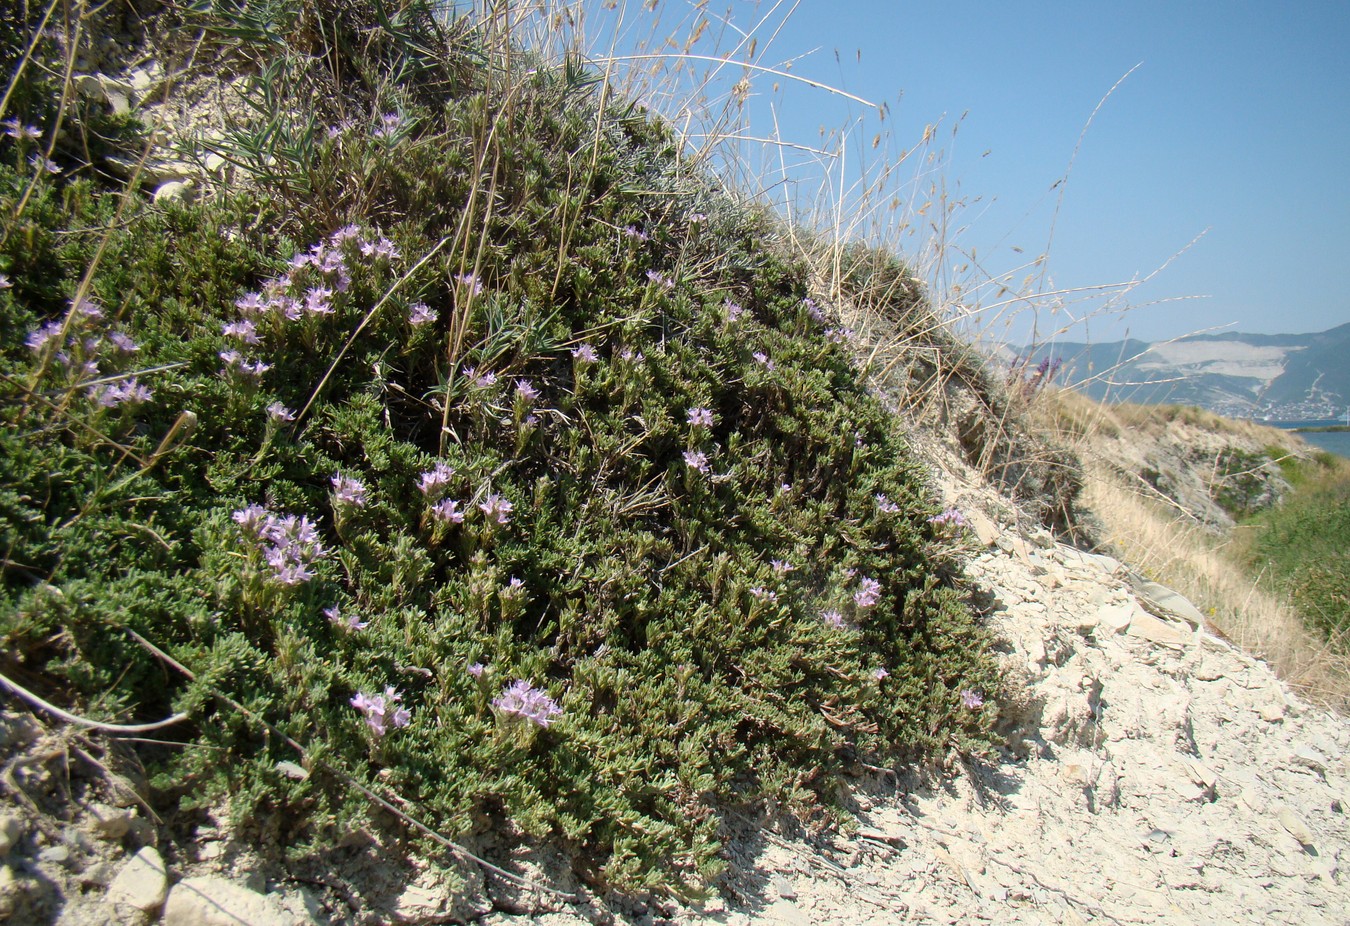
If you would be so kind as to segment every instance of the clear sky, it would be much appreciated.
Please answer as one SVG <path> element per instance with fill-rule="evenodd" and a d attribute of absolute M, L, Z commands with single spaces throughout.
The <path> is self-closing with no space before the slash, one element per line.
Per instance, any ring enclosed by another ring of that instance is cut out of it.
<path fill-rule="evenodd" d="M 1350 2 L 922 2 L 888 0 L 803 0 L 779 2 L 726 1 L 629 3 L 621 4 L 626 29 L 615 53 L 633 51 L 657 16 L 656 36 L 676 34 L 706 16 L 711 22 L 692 52 L 730 51 L 744 31 L 758 38 L 755 61 L 830 85 L 890 109 L 883 123 L 869 107 L 796 82 L 753 73 L 746 108 L 751 134 L 819 147 L 821 130 L 850 126 L 849 179 L 867 154 L 873 172 L 886 148 L 869 149 L 876 130 L 889 131 L 890 158 L 917 146 L 927 125 L 937 125 L 932 142 L 898 168 L 909 210 L 919 208 L 931 183 L 965 203 L 943 235 L 953 246 L 942 281 L 978 282 L 978 272 L 954 272 L 972 247 L 984 274 L 998 276 L 1049 250 L 1039 289 L 1090 287 L 1158 274 L 1116 301 L 1072 295 L 1062 310 L 1019 313 L 1007 332 L 1015 341 L 1025 337 L 1033 315 L 1044 337 L 1066 316 L 1101 313 L 1062 339 L 1104 341 L 1128 334 L 1153 341 L 1217 327 L 1264 333 L 1317 331 L 1350 321 L 1350 51 Z M 1074 147 L 1099 101 L 1131 69 L 1094 118 L 1075 160 Z M 903 249 L 916 257 L 925 251 L 920 219 Z M 588 29 L 610 25 L 597 8 Z M 997 302 L 987 289 L 965 301 Z"/>

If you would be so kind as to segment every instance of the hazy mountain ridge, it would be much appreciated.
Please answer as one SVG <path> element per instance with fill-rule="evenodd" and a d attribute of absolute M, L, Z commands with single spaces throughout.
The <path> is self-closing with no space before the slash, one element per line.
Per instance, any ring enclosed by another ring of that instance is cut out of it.
<path fill-rule="evenodd" d="M 1229 415 L 1286 418 L 1313 418 L 1340 415 L 1350 398 L 1350 367 L 1344 363 L 1350 349 L 1350 323 L 1321 332 L 1305 334 L 1253 334 L 1239 333 L 1202 334 L 1153 343 L 1134 339 L 1093 344 L 1061 341 L 1027 350 L 1021 355 L 1029 369 L 1046 360 L 1060 363 L 1055 382 L 1075 387 L 1098 400 L 1191 404 Z"/>

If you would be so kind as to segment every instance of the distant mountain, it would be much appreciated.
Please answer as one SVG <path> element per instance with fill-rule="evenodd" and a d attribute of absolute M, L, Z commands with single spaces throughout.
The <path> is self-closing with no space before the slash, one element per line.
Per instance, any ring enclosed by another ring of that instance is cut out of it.
<path fill-rule="evenodd" d="M 1128 340 L 1096 344 L 1064 342 L 1043 345 L 1022 353 L 1028 373 L 1046 359 L 1060 364 L 1054 379 L 1104 401 L 1193 404 L 1229 415 L 1266 415 L 1279 418 L 1306 418 L 1340 415 L 1350 403 L 1350 323 L 1320 333 L 1267 335 L 1235 333 L 1194 335 L 1163 342 Z"/>

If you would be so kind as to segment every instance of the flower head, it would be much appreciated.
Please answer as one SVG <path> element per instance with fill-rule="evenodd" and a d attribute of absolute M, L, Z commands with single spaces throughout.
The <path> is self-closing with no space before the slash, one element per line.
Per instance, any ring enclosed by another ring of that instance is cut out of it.
<path fill-rule="evenodd" d="M 459 509 L 459 502 L 449 499 L 443 499 L 431 507 L 431 513 L 436 519 L 445 523 L 451 523 L 458 524 L 463 523 L 465 515 L 463 511 Z"/>
<path fill-rule="evenodd" d="M 458 284 L 465 289 L 468 295 L 472 297 L 476 297 L 482 293 L 484 289 L 484 285 L 474 273 L 470 272 L 456 275 L 453 279 Z"/>
<path fill-rule="evenodd" d="M 438 318 L 438 313 L 422 302 L 416 302 L 409 306 L 409 323 L 415 327 L 427 324 L 434 323 Z"/>
<path fill-rule="evenodd" d="M 349 615 L 345 617 L 341 614 L 338 606 L 323 609 L 323 613 L 331 623 L 343 630 L 349 632 L 360 631 L 369 626 L 369 622 L 361 621 L 359 615 Z"/>
<path fill-rule="evenodd" d="M 0 126 L 3 126 L 5 135 L 18 140 L 39 140 L 42 136 L 42 129 L 37 126 L 23 124 L 16 118 L 0 121 Z"/>
<path fill-rule="evenodd" d="M 859 587 L 853 596 L 854 603 L 860 608 L 869 608 L 877 604 L 880 598 L 881 586 L 877 580 L 864 576 L 859 583 Z"/>
<path fill-rule="evenodd" d="M 592 345 L 588 344 L 583 344 L 571 351 L 572 356 L 578 360 L 587 363 L 594 363 L 598 361 L 598 356 Z"/>
<path fill-rule="evenodd" d="M 771 561 L 771 567 L 776 575 L 783 576 L 790 572 L 795 571 L 795 567 L 789 562 L 784 560 L 775 559 Z"/>
<path fill-rule="evenodd" d="M 268 405 L 266 409 L 269 419 L 273 422 L 277 424 L 287 423 L 295 421 L 296 417 L 295 412 L 280 402 L 273 402 Z"/>
<path fill-rule="evenodd" d="M 883 667 L 879 667 L 873 671 L 873 676 L 878 682 L 890 676 L 889 671 Z"/>
<path fill-rule="evenodd" d="M 666 290 L 674 288 L 675 282 L 662 274 L 654 270 L 647 270 L 645 276 L 649 282 Z"/>
<path fill-rule="evenodd" d="M 694 451 L 690 450 L 683 453 L 684 462 L 690 467 L 702 473 L 708 473 L 710 469 L 706 454 L 701 451 Z"/>
<path fill-rule="evenodd" d="M 0 273 L 0 290 L 12 288 L 13 284 L 6 274 Z"/>
<path fill-rule="evenodd" d="M 711 428 L 714 423 L 714 416 L 710 409 L 702 407 L 688 408 L 687 415 L 687 422 L 691 425 Z"/>
<path fill-rule="evenodd" d="M 349 505 L 355 507 L 364 507 L 367 500 L 367 489 L 363 482 L 353 477 L 349 477 L 338 473 L 332 477 L 331 482 L 334 488 L 334 498 L 338 504 Z"/>
<path fill-rule="evenodd" d="M 478 506 L 484 514 L 486 519 L 494 521 L 499 524 L 504 525 L 510 522 L 510 514 L 513 509 L 513 504 L 508 500 L 495 493 L 490 495 Z"/>
<path fill-rule="evenodd" d="M 516 680 L 501 693 L 492 703 L 501 713 L 528 721 L 545 728 L 551 725 L 563 712 L 559 705 L 544 690 L 535 688 L 524 680 Z"/>
<path fill-rule="evenodd" d="M 431 496 L 437 493 L 447 485 L 455 470 L 442 462 L 438 462 L 432 470 L 422 473 L 419 481 L 418 488 L 424 495 Z"/>
<path fill-rule="evenodd" d="M 897 513 L 901 510 L 899 506 L 891 501 L 886 495 L 878 493 L 875 497 L 875 502 L 878 513 L 888 514 Z"/>
<path fill-rule="evenodd" d="M 522 400 L 527 403 L 532 403 L 538 398 L 539 392 L 528 379 L 517 379 L 515 382 L 515 394 Z"/>
<path fill-rule="evenodd" d="M 822 612 L 820 616 L 822 620 L 826 625 L 836 629 L 843 629 L 847 626 L 845 620 L 842 615 L 838 610 L 830 609 Z"/>
<path fill-rule="evenodd" d="M 401 701 L 402 695 L 391 686 L 387 686 L 384 694 L 371 696 L 359 691 L 350 700 L 350 704 L 365 715 L 365 721 L 377 736 L 384 736 L 391 726 L 395 728 L 405 727 L 410 723 L 411 715 L 407 709 L 396 707 L 397 703 Z"/>
<path fill-rule="evenodd" d="M 778 595 L 776 591 L 771 590 L 760 587 L 755 587 L 750 589 L 750 595 L 758 600 L 772 604 L 778 602 Z"/>
<path fill-rule="evenodd" d="M 466 671 L 474 678 L 481 678 L 485 670 L 485 666 L 480 662 L 474 662 L 467 667 Z"/>
<path fill-rule="evenodd" d="M 741 317 L 744 312 L 743 306 L 729 299 L 727 299 L 724 304 L 727 316 L 729 322 L 737 322 Z"/>
<path fill-rule="evenodd" d="M 968 525 L 968 522 L 964 515 L 957 509 L 953 507 L 945 510 L 941 513 L 928 519 L 929 523 L 938 524 L 951 524 L 957 527 L 964 527 Z"/>
<path fill-rule="evenodd" d="M 964 707 L 971 710 L 978 710 L 983 706 L 984 702 L 983 696 L 977 692 L 969 689 L 966 689 L 961 691 L 961 698 Z"/>

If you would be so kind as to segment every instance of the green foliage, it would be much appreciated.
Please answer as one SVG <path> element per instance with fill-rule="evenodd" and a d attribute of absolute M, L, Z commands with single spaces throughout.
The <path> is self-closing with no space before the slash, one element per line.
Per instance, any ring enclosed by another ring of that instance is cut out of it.
<path fill-rule="evenodd" d="M 1341 649 L 1347 648 L 1350 631 L 1350 471 L 1344 463 L 1324 458 L 1298 464 L 1297 490 L 1278 505 L 1257 515 L 1249 523 L 1250 532 L 1246 555 L 1253 568 L 1270 577 L 1276 586 L 1287 592 L 1307 621 Z"/>
<path fill-rule="evenodd" d="M 29 196 L 21 165 L 0 166 L 0 211 L 21 213 L 24 230 L 0 246 L 14 288 L 0 291 L 0 500 L 5 553 L 0 618 L 6 665 L 100 716 L 145 718 L 188 709 L 200 744 L 159 760 L 157 783 L 201 802 L 228 792 L 237 815 L 293 840 L 325 845 L 373 814 L 359 797 L 321 774 L 296 783 L 274 771 L 286 747 L 214 697 L 223 693 L 374 787 L 392 789 L 447 835 L 463 834 L 508 817 L 523 834 L 564 839 L 596 881 L 625 888 L 692 889 L 718 870 L 717 808 L 769 799 L 805 816 L 831 812 L 838 777 L 859 757 L 881 763 L 901 752 L 986 749 L 995 708 L 963 708 L 961 692 L 1000 693 L 987 633 L 961 604 L 923 476 L 895 425 L 805 306 L 807 271 L 772 248 L 773 221 L 716 197 L 680 167 L 669 131 L 623 108 L 596 119 L 598 90 L 569 64 L 537 70 L 505 91 L 470 79 L 482 48 L 416 16 L 330 4 L 333 36 L 367 24 L 378 32 L 358 61 L 372 102 L 406 72 L 455 91 L 433 106 L 417 86 L 402 96 L 396 132 L 374 112 L 304 150 L 268 149 L 252 184 L 194 205 L 162 206 L 43 176 Z M 273 4 L 199 5 L 219 34 L 253 51 L 306 27 Z M 538 727 L 492 703 L 521 678 L 562 706 L 556 723 Z M 318 126 L 304 83 L 279 73 L 268 91 L 288 125 Z M 197 674 L 196 683 L 174 677 L 123 630 L 152 639 Z M 382 694 L 410 713 L 367 724 L 352 699 Z"/>

